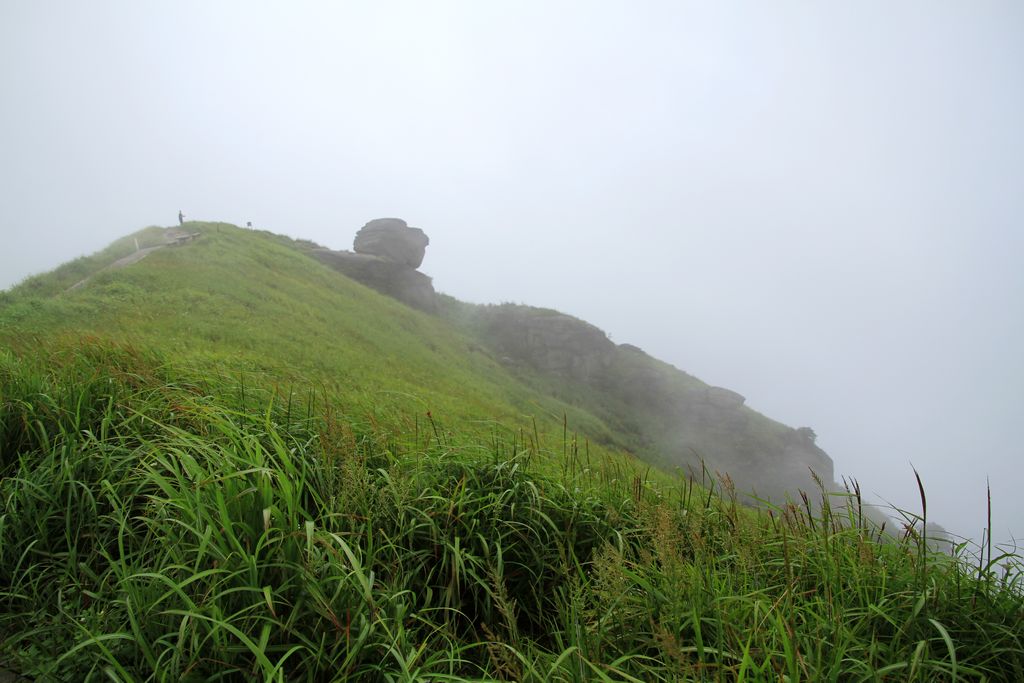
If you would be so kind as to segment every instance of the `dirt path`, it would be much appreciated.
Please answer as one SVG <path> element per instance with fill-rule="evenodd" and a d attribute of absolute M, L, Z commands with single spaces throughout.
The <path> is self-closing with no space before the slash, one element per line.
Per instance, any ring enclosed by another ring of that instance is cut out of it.
<path fill-rule="evenodd" d="M 71 286 L 65 291 L 70 292 L 83 286 L 96 276 L 104 272 L 121 268 L 138 262 L 153 252 L 167 247 L 181 245 L 199 237 L 201 233 L 186 233 L 175 230 L 166 232 L 166 243 L 146 248 L 140 249 L 129 255 L 121 258 Z"/>
<path fill-rule="evenodd" d="M 83 286 L 95 276 L 107 271 L 116 269 L 138 262 L 154 251 L 164 248 L 169 245 L 164 244 L 141 249 L 125 257 L 119 259 L 102 269 L 69 287 L 66 292 L 75 290 Z"/>

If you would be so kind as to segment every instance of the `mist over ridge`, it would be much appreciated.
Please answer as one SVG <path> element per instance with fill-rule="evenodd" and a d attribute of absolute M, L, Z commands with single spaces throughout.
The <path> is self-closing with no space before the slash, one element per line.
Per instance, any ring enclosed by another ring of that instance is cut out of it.
<path fill-rule="evenodd" d="M 170 225 L 181 208 L 188 218 L 229 220 L 345 249 L 359 226 L 376 216 L 401 216 L 431 235 L 430 255 L 422 269 L 441 291 L 475 303 L 513 302 L 564 310 L 714 385 L 735 389 L 765 413 L 793 426 L 811 425 L 840 473 L 855 475 L 879 496 L 910 509 L 917 505 L 911 462 L 921 471 L 938 519 L 958 533 L 975 536 L 983 525 L 985 479 L 991 477 L 998 538 L 1020 532 L 1019 418 L 1024 414 L 1020 269 L 1024 100 L 1018 76 L 1022 11 L 1015 3 L 871 5 L 828 8 L 653 4 L 644 10 L 598 4 L 519 4 L 516 9 L 449 4 L 386 10 L 299 4 L 288 10 L 225 4 L 146 9 L 110 2 L 57 8 L 13 3 L 0 8 L 0 84 L 11 106 L 0 109 L 0 181 L 8 191 L 0 207 L 0 288 L 97 248 L 146 224 Z"/>

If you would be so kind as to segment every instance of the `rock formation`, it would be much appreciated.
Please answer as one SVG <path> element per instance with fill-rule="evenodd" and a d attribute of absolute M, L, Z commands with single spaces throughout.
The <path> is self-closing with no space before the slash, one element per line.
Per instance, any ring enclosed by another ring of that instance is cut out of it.
<path fill-rule="evenodd" d="M 703 466 L 711 473 L 728 473 L 740 493 L 756 492 L 759 498 L 782 502 L 787 495 L 797 497 L 798 490 L 816 492 L 816 475 L 826 487 L 835 488 L 832 459 L 816 445 L 814 432 L 809 428 L 794 429 L 769 419 L 746 406 L 744 396 L 728 389 L 710 386 L 692 376 L 654 358 L 635 345 L 615 345 L 603 331 L 583 321 L 555 311 L 509 304 L 494 306 L 467 306 L 484 341 L 507 366 L 553 379 L 553 390 L 561 399 L 580 405 L 633 438 L 630 442 L 616 443 L 661 466 L 694 471 L 699 478 Z"/>
<path fill-rule="evenodd" d="M 502 315 L 489 317 L 486 326 L 487 338 L 496 344 L 501 355 L 516 362 L 526 363 L 535 368 L 549 374 L 585 381 L 599 371 L 615 346 L 600 329 L 576 318 L 558 312 L 527 307 L 502 306 Z"/>
<path fill-rule="evenodd" d="M 354 251 L 335 251 L 323 248 L 316 249 L 312 252 L 320 261 L 356 280 L 383 293 L 421 310 L 434 313 L 437 308 L 437 298 L 431 278 L 416 270 L 421 265 L 429 239 L 421 229 L 408 226 L 404 220 L 393 218 L 381 218 L 370 221 L 357 232 L 354 242 Z"/>
<path fill-rule="evenodd" d="M 397 218 L 382 218 L 369 221 L 356 234 L 353 248 L 356 253 L 371 255 L 392 263 L 403 264 L 413 269 L 419 268 L 424 258 L 429 239 L 421 229 L 409 227 L 405 221 Z"/>
<path fill-rule="evenodd" d="M 745 405 L 745 397 L 731 390 L 709 385 L 629 344 L 616 345 L 598 327 L 557 311 L 517 305 L 479 306 L 452 301 L 443 311 L 489 348 L 494 357 L 515 372 L 544 383 L 552 395 L 585 408 L 615 430 L 608 444 L 633 451 L 646 460 L 667 469 L 680 468 L 700 476 L 704 467 L 712 474 L 728 474 L 740 494 L 756 492 L 757 497 L 778 502 L 816 488 L 815 475 L 826 487 L 835 488 L 832 459 L 816 445 L 814 431 L 808 428 L 793 429 L 765 417 Z M 395 217 L 370 220 L 355 236 L 353 252 L 313 248 L 312 253 L 321 261 L 368 286 L 424 311 L 437 314 L 441 308 L 430 278 L 416 270 L 422 263 L 429 238 L 420 230 Z"/>

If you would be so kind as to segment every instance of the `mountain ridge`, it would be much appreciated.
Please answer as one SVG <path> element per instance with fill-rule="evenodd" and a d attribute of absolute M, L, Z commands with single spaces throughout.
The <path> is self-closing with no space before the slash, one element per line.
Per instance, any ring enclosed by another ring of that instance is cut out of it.
<path fill-rule="evenodd" d="M 335 252 L 309 241 L 217 223 L 189 223 L 182 229 L 147 228 L 114 242 L 108 249 L 63 265 L 45 275 L 30 278 L 7 293 L 7 298 L 31 300 L 39 308 L 39 297 L 74 310 L 91 299 L 124 312 L 167 305 L 169 310 L 149 316 L 164 321 L 166 338 L 222 343 L 233 335 L 226 325 L 252 326 L 252 319 L 272 314 L 257 311 L 256 300 L 266 307 L 275 302 L 273 318 L 283 335 L 299 327 L 291 316 L 304 316 L 310 341 L 323 347 L 315 354 L 295 339 L 289 348 L 315 371 L 334 371 L 326 355 L 342 355 L 353 344 L 367 352 L 358 355 L 360 386 L 374 387 L 371 367 L 386 377 L 381 363 L 411 362 L 426 349 L 446 348 L 445 369 L 471 365 L 473 378 L 483 371 L 505 373 L 552 401 L 546 410 L 573 416 L 573 425 L 595 444 L 629 453 L 668 472 L 680 470 L 690 476 L 726 476 L 747 502 L 784 500 L 820 486 L 836 490 L 832 460 L 815 444 L 812 430 L 790 428 L 751 409 L 740 394 L 721 387 L 713 387 L 630 344 L 614 344 L 601 329 L 570 315 L 549 309 L 510 304 L 472 305 L 434 291 L 429 278 L 418 272 L 429 238 L 400 219 L 375 219 L 355 234 L 355 252 Z M 320 267 L 350 277 L 384 294 L 392 306 L 406 304 L 423 313 L 406 313 L 401 344 L 390 331 L 366 339 L 359 329 L 370 330 L 357 308 L 383 305 L 356 296 L 333 280 L 324 281 Z M 407 387 L 411 395 L 427 391 L 433 400 L 468 393 L 476 403 L 488 403 L 469 378 L 455 386 L 437 379 L 446 373 L 438 371 L 434 379 Z M 426 319 L 450 328 L 467 338 L 440 342 L 418 332 Z M 75 319 L 93 334 L 103 334 L 90 315 L 69 314 L 55 325 L 73 329 Z M 131 253 L 147 253 L 147 263 L 111 272 L 111 264 L 131 265 Z M 311 280 L 314 286 L 282 291 L 282 278 Z M 131 337 L 133 325 L 110 319 L 107 330 Z M 229 298 L 211 298 L 218 282 L 236 284 Z M 186 280 L 210 280 L 207 291 L 193 292 L 175 274 Z M 330 307 L 347 309 L 344 316 L 327 321 L 317 309 Z M 81 297 L 66 291 L 63 285 L 73 279 L 76 287 L 93 280 Z M 322 299 L 324 291 L 342 292 L 350 306 Z M 513 402 L 530 413 L 527 391 Z M 254 240 L 273 248 L 249 255 Z M 7 320 L 18 317 L 18 304 L 6 307 Z M 164 302 L 176 290 L 190 295 Z M 178 233 L 194 236 L 193 242 L 176 239 Z M 201 257 L 191 264 L 186 257 L 194 251 Z M 336 343 L 324 346 L 322 339 L 333 335 Z M 403 383 L 390 380 L 401 394 Z M 166 320 L 180 314 L 179 325 Z M 272 359 L 251 358 L 258 365 Z M 482 393 L 502 393 L 493 386 Z M 244 342 L 239 357 L 247 357 Z M 218 264 L 203 264 L 212 257 Z"/>
<path fill-rule="evenodd" d="M 707 467 L 713 472 L 727 475 L 749 503 L 763 498 L 780 502 L 802 490 L 814 490 L 822 485 L 831 490 L 841 488 L 835 483 L 832 459 L 815 444 L 815 433 L 808 427 L 793 429 L 745 406 L 745 397 L 731 390 L 707 384 L 629 344 L 614 345 L 604 331 L 583 320 L 558 311 L 516 304 L 470 304 L 435 292 L 429 278 L 417 272 L 430 239 L 401 219 L 372 219 L 355 234 L 353 252 L 316 248 L 312 252 L 321 262 L 381 292 L 429 313 L 436 314 L 478 339 L 513 373 L 522 376 L 527 369 L 547 378 L 543 389 L 596 415 L 629 437 L 623 442 L 648 461 L 664 469 L 680 468 L 692 472 Z"/>
<path fill-rule="evenodd" d="M 341 274 L 310 255 L 318 244 L 216 223 L 190 223 L 184 227 L 200 236 L 147 254 L 145 259 L 103 271 L 149 241 L 166 241 L 167 230 L 152 227 L 0 294 L 0 675 L 9 671 L 38 680 L 493 681 L 716 680 L 1020 680 L 1024 670 L 1020 555 L 936 553 L 922 490 L 922 514 L 900 511 L 907 525 L 886 533 L 867 517 L 859 492 L 801 495 L 799 502 L 740 506 L 735 481 L 702 468 L 696 473 L 649 460 L 675 432 L 679 404 L 659 405 L 666 398 L 747 424 L 721 441 L 742 455 L 743 435 L 764 449 L 773 433 L 813 440 L 813 434 L 775 424 L 745 407 L 741 395 L 709 386 L 558 311 L 510 305 L 474 307 L 439 294 L 437 314 L 427 314 Z M 737 425 L 703 415 L 710 440 Z"/>
<path fill-rule="evenodd" d="M 611 449 L 628 452 L 661 469 L 698 476 L 705 467 L 714 476 L 727 476 L 747 502 L 782 501 L 822 485 L 835 490 L 833 461 L 815 445 L 812 430 L 785 426 L 749 408 L 740 394 L 721 387 L 713 387 L 630 344 L 613 344 L 602 330 L 576 317 L 555 310 L 515 304 L 471 304 L 433 291 L 428 278 L 417 270 L 429 240 L 423 232 L 399 219 L 375 219 L 355 234 L 356 252 L 336 252 L 310 242 L 220 223 L 188 223 L 182 228 L 145 227 L 98 253 L 61 265 L 10 290 L 5 298 L 65 300 L 74 309 L 77 298 L 68 291 L 93 279 L 96 292 L 86 292 L 84 299 L 109 297 L 120 306 L 140 303 L 132 282 L 150 265 L 165 276 L 154 294 L 165 296 L 179 286 L 162 260 L 179 261 L 191 250 L 222 250 L 221 280 L 239 279 L 242 292 L 233 292 L 231 301 L 211 310 L 209 290 L 166 305 L 161 313 L 196 313 L 206 324 L 192 327 L 183 336 L 196 332 L 216 342 L 231 334 L 210 329 L 211 317 L 217 324 L 241 323 L 254 301 L 288 300 L 273 313 L 280 319 L 296 313 L 318 319 L 315 306 L 339 305 L 325 301 L 310 302 L 312 289 L 282 294 L 276 267 L 289 254 L 289 268 L 308 268 L 310 279 L 321 265 L 383 293 L 386 299 L 408 304 L 469 338 L 458 343 L 459 353 L 446 355 L 446 367 L 457 367 L 483 353 L 498 368 L 557 402 L 587 437 Z M 343 323 L 358 318 L 350 306 L 344 317 L 330 326 L 309 328 L 314 338 L 335 334 L 359 345 L 359 327 Z M 230 265 L 230 250 L 244 257 L 253 239 L 282 250 Z M 438 343 L 406 334 L 399 348 L 383 349 L 390 358 L 408 357 L 421 341 L 436 349 Z M 149 255 L 138 271 L 108 269 L 120 262 L 131 266 L 133 252 Z M 442 389 L 432 395 L 472 392 L 472 380 Z M 182 262 L 179 273 L 202 264 Z M 123 325 L 118 334 L 132 336 L 133 330 Z M 322 292 L 337 286 L 318 281 Z M 323 353 L 342 353 L 343 345 Z M 216 273 L 201 274 L 215 283 Z M 18 316 L 16 304 L 6 312 Z M 367 366 L 367 356 L 360 356 L 360 365 Z M 193 242 L 176 239 L 186 233 Z M 72 314 L 64 324 L 83 316 Z M 283 333 L 296 326 L 285 324 Z"/>

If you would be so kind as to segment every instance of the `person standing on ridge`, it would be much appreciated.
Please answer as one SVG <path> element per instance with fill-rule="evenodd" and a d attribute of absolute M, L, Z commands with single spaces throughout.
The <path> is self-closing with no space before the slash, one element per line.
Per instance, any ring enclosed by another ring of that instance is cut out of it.
<path fill-rule="evenodd" d="M 179 222 L 179 226 L 183 225 L 184 214 L 180 209 L 178 215 Z"/>

